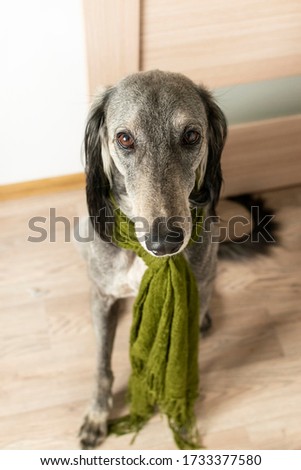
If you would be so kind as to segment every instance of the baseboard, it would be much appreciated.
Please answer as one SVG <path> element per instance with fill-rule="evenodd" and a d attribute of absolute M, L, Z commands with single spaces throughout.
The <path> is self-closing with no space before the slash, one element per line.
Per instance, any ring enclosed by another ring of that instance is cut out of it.
<path fill-rule="evenodd" d="M 85 176 L 82 172 L 77 174 L 65 175 L 64 176 L 48 178 L 25 182 L 5 185 L 0 186 L 0 200 L 4 200 L 17 199 L 31 196 L 35 196 L 55 192 L 79 189 L 83 189 L 85 186 Z"/>

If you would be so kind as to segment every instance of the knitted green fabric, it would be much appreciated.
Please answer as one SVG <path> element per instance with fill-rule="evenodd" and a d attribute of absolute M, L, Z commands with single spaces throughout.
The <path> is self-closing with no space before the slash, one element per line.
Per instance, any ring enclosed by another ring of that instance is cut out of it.
<path fill-rule="evenodd" d="M 138 432 L 154 412 L 156 408 L 167 416 L 169 424 L 173 432 L 175 441 L 180 449 L 195 449 L 200 447 L 194 414 L 194 404 L 198 394 L 198 352 L 199 326 L 198 291 L 194 276 L 187 262 L 182 254 L 160 258 L 156 258 L 145 251 L 135 236 L 134 225 L 119 209 L 115 209 L 115 225 L 113 240 L 120 247 L 134 251 L 145 263 L 148 267 L 142 279 L 139 292 L 135 302 L 133 320 L 130 339 L 130 357 L 132 368 L 132 373 L 129 384 L 130 414 L 109 423 L 109 433 L 122 434 L 133 431 Z M 194 223 L 194 235 L 201 224 Z"/>

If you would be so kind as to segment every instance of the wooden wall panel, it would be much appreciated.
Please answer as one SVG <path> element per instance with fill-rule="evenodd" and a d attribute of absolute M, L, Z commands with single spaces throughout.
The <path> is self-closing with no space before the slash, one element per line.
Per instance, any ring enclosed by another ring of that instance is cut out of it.
<path fill-rule="evenodd" d="M 262 191 L 274 188 L 293 185 L 301 183 L 301 115 L 238 125 L 231 127 L 222 159 L 224 185 L 222 196 L 236 195 L 251 192 Z"/>
<path fill-rule="evenodd" d="M 196 81 L 202 81 L 210 87 L 215 87 L 301 74 L 301 0 L 232 0 L 228 2 L 221 0 L 186 0 L 142 0 L 141 37 L 141 69 L 147 70 L 156 68 L 184 73 Z"/>
<path fill-rule="evenodd" d="M 86 45 L 88 66 L 89 86 L 91 95 L 95 94 L 97 87 L 107 85 L 112 85 L 125 76 L 139 70 L 140 52 L 140 0 L 83 0 L 86 37 Z"/>

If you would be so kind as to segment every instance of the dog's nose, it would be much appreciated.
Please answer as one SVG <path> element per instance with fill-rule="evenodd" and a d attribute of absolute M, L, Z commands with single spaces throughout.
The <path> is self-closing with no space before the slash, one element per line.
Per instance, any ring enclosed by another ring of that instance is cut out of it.
<path fill-rule="evenodd" d="M 172 228 L 168 228 L 166 221 L 161 219 L 159 223 L 154 223 L 151 232 L 147 234 L 145 240 L 147 249 L 157 256 L 171 255 L 177 253 L 183 244 L 184 240 L 184 233 L 182 228 L 176 226 L 172 226 Z"/>

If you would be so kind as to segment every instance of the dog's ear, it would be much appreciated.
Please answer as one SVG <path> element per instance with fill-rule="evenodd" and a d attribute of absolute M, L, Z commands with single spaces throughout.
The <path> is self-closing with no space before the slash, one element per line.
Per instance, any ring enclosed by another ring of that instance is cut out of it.
<path fill-rule="evenodd" d="M 191 201 L 197 204 L 202 205 L 210 204 L 211 213 L 215 214 L 215 208 L 219 198 L 222 182 L 222 174 L 220 161 L 227 134 L 227 124 L 225 116 L 222 111 L 216 103 L 210 93 L 204 87 L 197 87 L 198 93 L 204 104 L 206 112 L 208 124 L 207 136 L 208 146 L 208 153 L 206 163 L 205 161 L 206 169 L 205 170 L 201 169 L 197 170 L 196 179 L 196 185 L 190 197 Z M 202 172 L 202 178 L 199 177 Z"/>
<path fill-rule="evenodd" d="M 107 132 L 105 120 L 106 107 L 112 91 L 110 88 L 101 93 L 99 97 L 93 105 L 89 114 L 85 132 L 84 142 L 86 173 L 86 192 L 87 202 L 90 219 L 94 229 L 103 240 L 110 241 L 110 229 L 113 224 L 106 224 L 107 217 L 113 217 L 113 212 L 112 203 L 110 199 L 110 173 L 109 162 L 110 158 L 107 148 Z M 103 149 L 107 150 L 105 156 Z"/>

